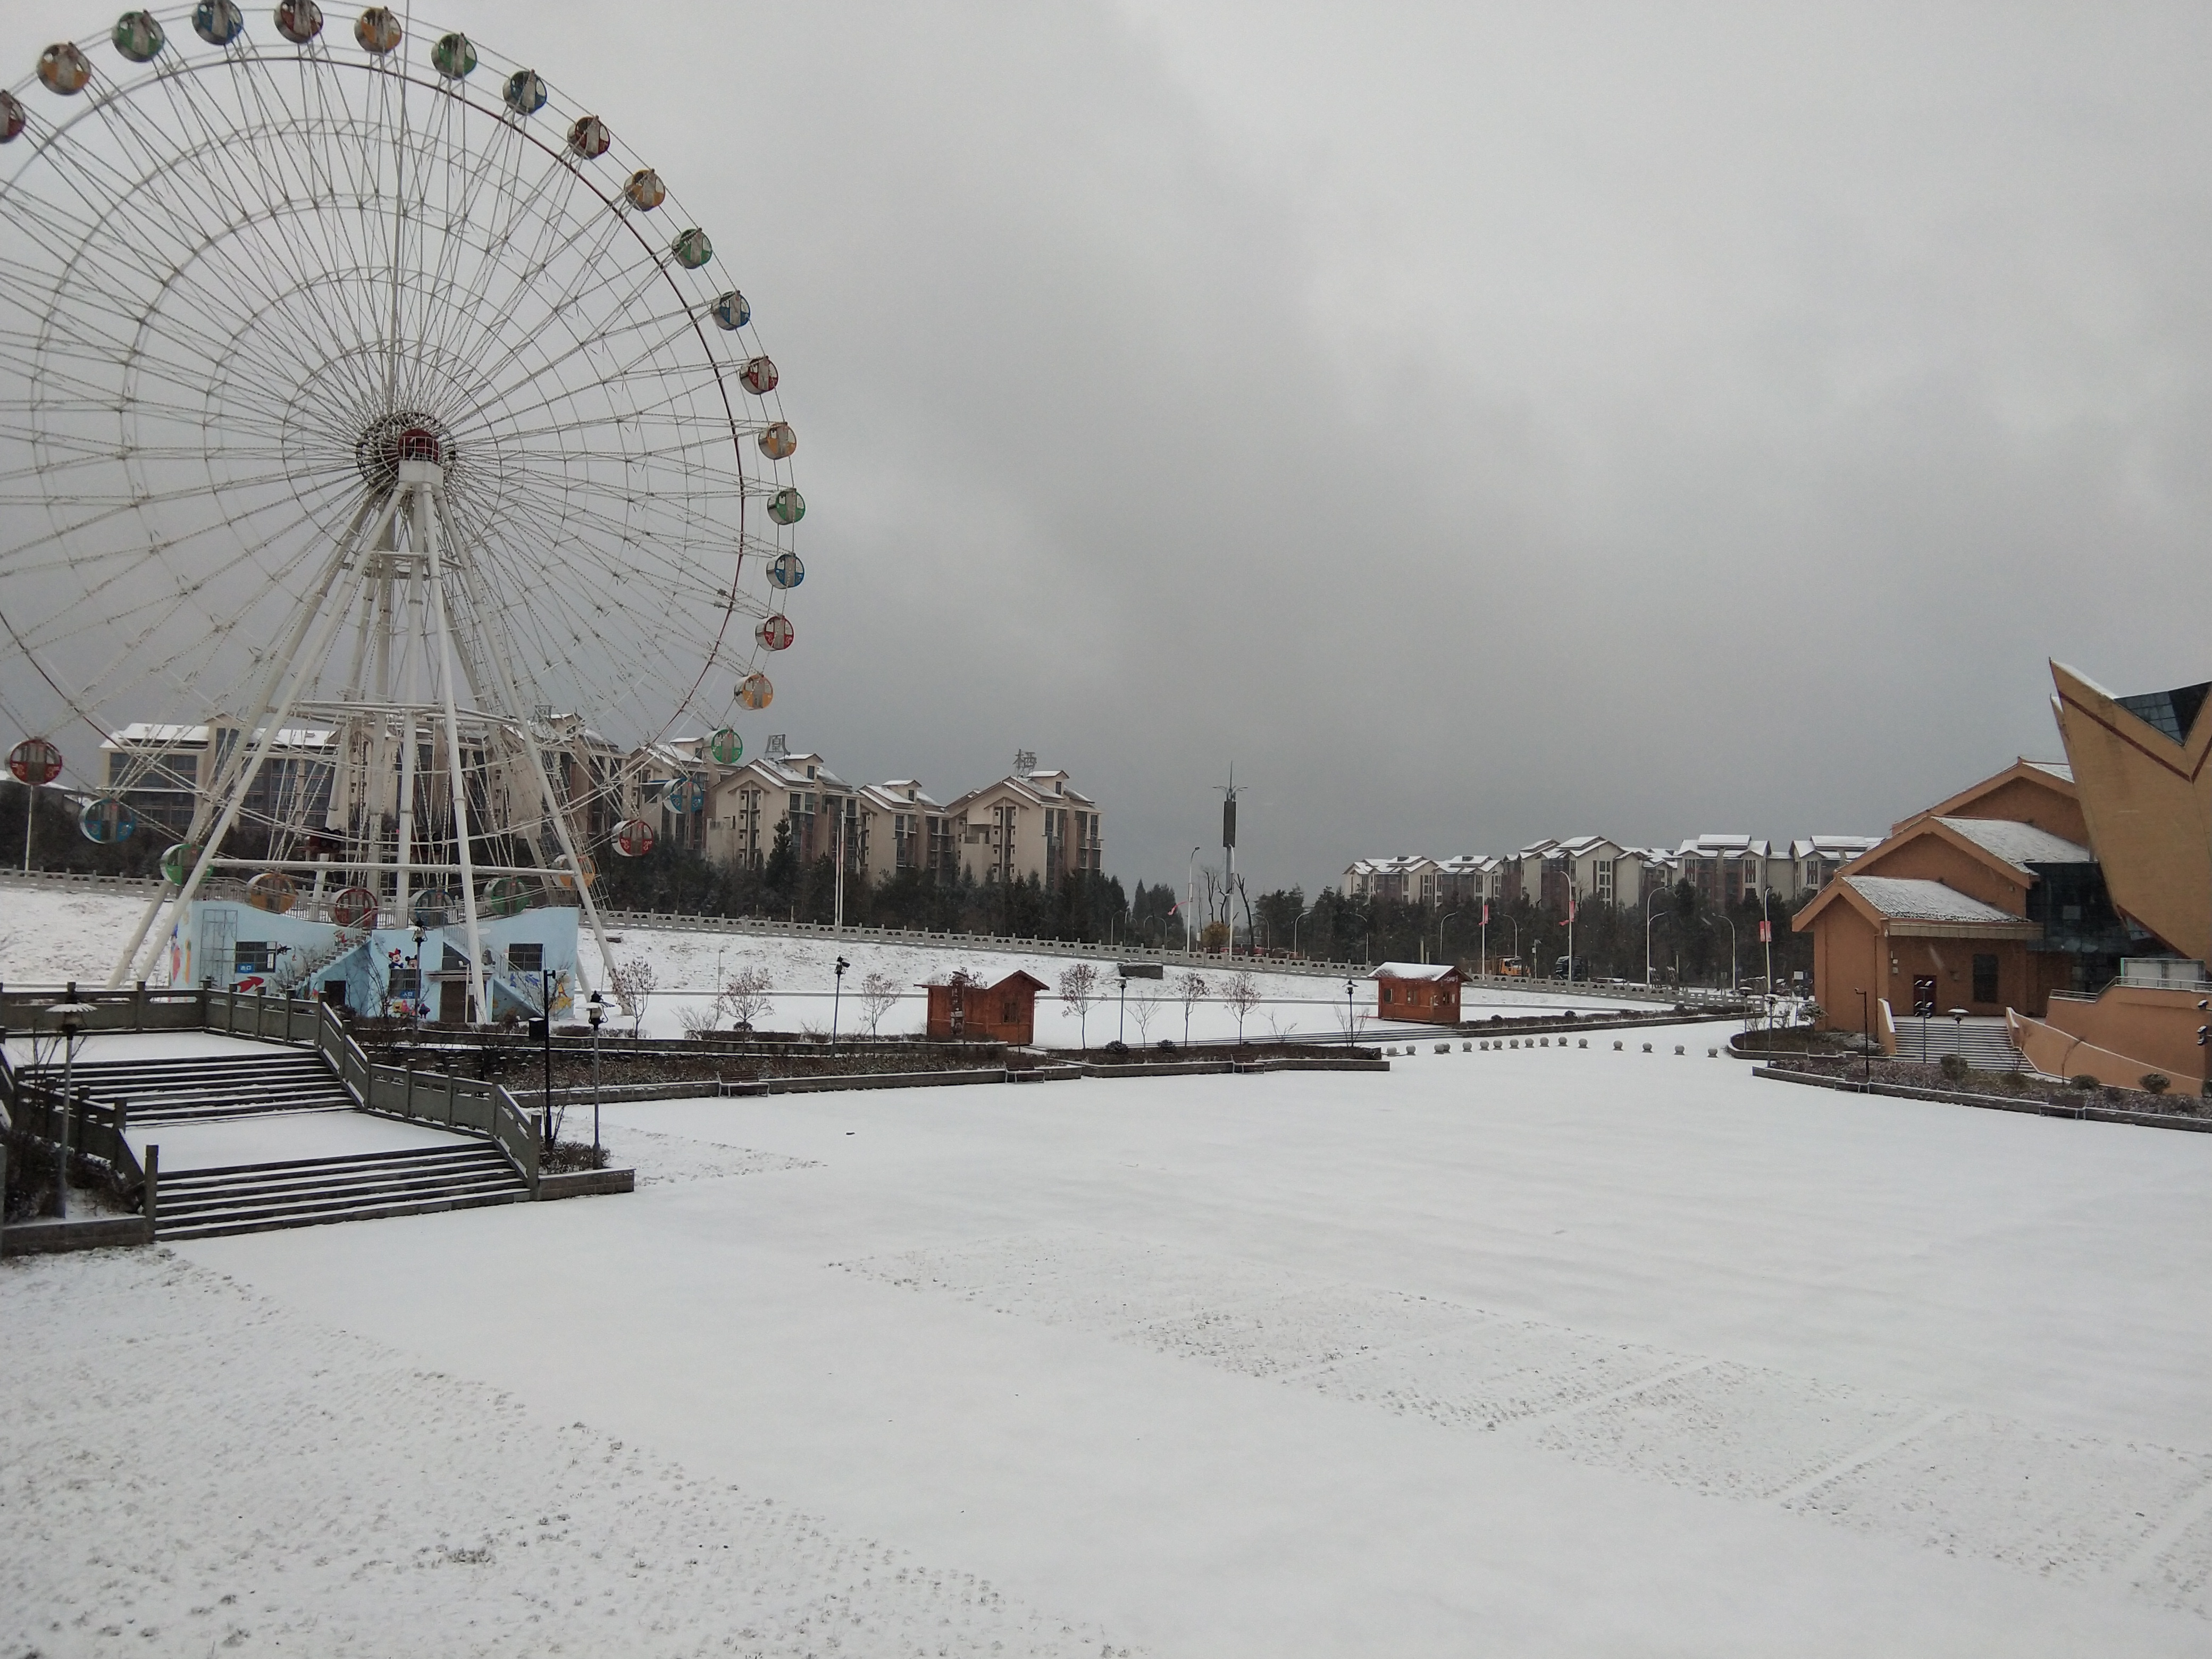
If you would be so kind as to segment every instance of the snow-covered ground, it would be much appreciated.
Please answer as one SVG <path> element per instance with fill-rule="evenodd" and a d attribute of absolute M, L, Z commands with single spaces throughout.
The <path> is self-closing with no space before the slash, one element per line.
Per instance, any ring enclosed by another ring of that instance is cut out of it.
<path fill-rule="evenodd" d="M 0 1274 L 1 1653 L 1264 1654 L 2201 1654 L 2212 1640 L 2212 1138 L 1845 1096 L 1751 1079 L 1697 1028 L 1671 1041 L 1405 1057 L 1389 1074 L 1297 1073 L 632 1104 L 608 1109 L 609 1136 L 644 1176 L 636 1195 L 198 1242 L 158 1252 L 9 1262 Z"/>
<path fill-rule="evenodd" d="M 749 966 L 763 970 L 772 983 L 771 1007 L 754 1023 L 766 1030 L 830 1029 L 834 1012 L 842 1030 L 865 1030 L 861 987 L 871 975 L 883 975 L 900 994 L 877 1027 L 884 1036 L 920 1032 L 927 1014 L 921 983 L 961 969 L 988 983 L 1021 969 L 1055 988 L 1075 958 L 936 945 L 904 945 L 873 939 L 784 937 L 627 927 L 611 948 L 617 963 L 643 960 L 661 988 L 647 1001 L 644 1030 L 649 1036 L 680 1037 L 685 1008 L 711 1015 L 715 988 Z M 140 916 L 142 896 L 0 882 L 0 983 L 60 984 L 70 979 L 100 986 Z M 1174 982 L 1187 968 L 1170 956 L 1164 981 L 1131 981 L 1125 1022 L 1115 963 L 1098 961 L 1102 1000 L 1079 1019 L 1053 994 L 1039 999 L 1036 1038 L 1042 1045 L 1071 1047 L 1121 1037 L 1133 1044 L 1185 1039 L 1184 1011 Z M 1244 1018 L 1243 1036 L 1262 1041 L 1279 1035 L 1342 1037 L 1346 1014 L 1345 981 L 1305 975 L 1255 972 L 1262 1003 Z M 1651 1006 L 1617 999 L 1469 987 L 1462 1008 L 1469 1018 Z M 1232 971 L 1214 966 L 1198 969 L 1212 994 L 1192 1009 L 1188 1036 L 1196 1041 L 1223 1041 L 1238 1035 L 1237 1018 L 1218 999 Z M 1375 988 L 1361 982 L 1352 999 L 1362 1036 L 1385 1042 L 1419 1030 L 1373 1020 Z M 598 982 L 597 947 L 586 938 L 587 977 Z M 842 955 L 850 963 L 839 994 L 834 964 Z"/>

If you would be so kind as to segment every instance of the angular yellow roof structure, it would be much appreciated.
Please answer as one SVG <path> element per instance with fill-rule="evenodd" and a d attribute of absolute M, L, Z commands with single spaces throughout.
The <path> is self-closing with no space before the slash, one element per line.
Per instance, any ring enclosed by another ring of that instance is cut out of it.
<path fill-rule="evenodd" d="M 2134 696 L 2116 695 L 2054 660 L 2055 709 L 2092 843 L 2116 907 L 2183 956 L 2203 961 L 2212 951 L 2212 772 L 2206 761 L 2212 746 L 2212 682 Z"/>

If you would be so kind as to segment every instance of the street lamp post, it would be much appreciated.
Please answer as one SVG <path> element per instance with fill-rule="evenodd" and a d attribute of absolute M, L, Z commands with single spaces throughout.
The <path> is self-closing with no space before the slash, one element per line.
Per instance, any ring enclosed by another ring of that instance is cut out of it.
<path fill-rule="evenodd" d="M 1730 996 L 1736 994 L 1739 984 L 1737 947 L 1737 932 L 1732 919 L 1721 912 L 1716 917 L 1729 927 L 1731 938 L 1731 975 L 1729 988 Z"/>
<path fill-rule="evenodd" d="M 1868 991 L 1862 988 L 1855 988 L 1862 1001 L 1862 1033 L 1863 1091 L 1870 1092 L 1870 1060 L 1871 1045 L 1874 1040 L 1870 1020 L 1870 1007 Z"/>
<path fill-rule="evenodd" d="M 1194 955 L 1192 939 L 1191 913 L 1194 906 L 1194 871 L 1195 859 L 1203 848 L 1194 846 L 1191 852 L 1187 870 L 1186 901 L 1182 911 L 1185 936 L 1185 951 L 1187 958 Z"/>
<path fill-rule="evenodd" d="M 544 1092 L 541 1114 L 541 1145 L 549 1150 L 554 1144 L 551 1057 L 553 969 L 540 967 L 544 1074 Z"/>
<path fill-rule="evenodd" d="M 588 1018 L 592 1037 L 593 1113 L 593 1169 L 598 1168 L 599 1157 L 601 1088 L 599 1036 L 605 1016 L 605 1002 L 601 994 L 594 989 L 587 1001 Z"/>
<path fill-rule="evenodd" d="M 1354 1006 L 1354 999 L 1356 995 L 1356 981 L 1346 980 L 1347 1012 L 1346 1035 L 1347 1048 L 1352 1043 L 1355 1031 L 1356 1019 Z"/>
<path fill-rule="evenodd" d="M 841 1002 L 842 977 L 851 964 L 847 959 L 840 956 L 834 964 L 835 983 L 833 989 L 833 1020 L 830 1036 L 830 1050 L 833 1054 L 836 1052 L 839 1008 Z"/>
<path fill-rule="evenodd" d="M 1437 957 L 1440 963 L 1443 961 L 1443 940 L 1445 929 L 1450 921 L 1455 919 L 1462 913 L 1458 909 L 1448 914 L 1440 919 L 1437 932 Z"/>
<path fill-rule="evenodd" d="M 56 1218 L 66 1221 L 68 1212 L 68 1186 L 71 1118 L 74 1103 L 73 1075 L 74 1055 L 85 1017 L 93 1012 L 91 1006 L 78 1000 L 76 981 L 68 982 L 66 1000 L 46 1010 L 57 1021 L 64 1040 L 64 1076 L 59 1134 L 59 1161 L 57 1180 Z"/>
<path fill-rule="evenodd" d="M 1647 911 L 1646 989 L 1651 988 L 1653 981 L 1652 946 L 1653 930 L 1659 915 L 1654 908 L 1657 900 L 1666 890 L 1663 887 L 1656 889 L 1647 900 L 1646 908 Z"/>

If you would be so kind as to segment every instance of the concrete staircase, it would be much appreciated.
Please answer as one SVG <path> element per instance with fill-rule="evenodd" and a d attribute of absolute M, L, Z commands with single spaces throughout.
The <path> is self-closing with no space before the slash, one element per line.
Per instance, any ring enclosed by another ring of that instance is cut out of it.
<path fill-rule="evenodd" d="M 129 1121 L 135 1126 L 168 1121 L 211 1121 L 266 1113 L 353 1109 L 355 1103 L 319 1053 L 273 1048 L 266 1054 L 77 1064 L 74 1070 L 75 1086 L 104 1108 L 127 1102 Z M 62 1075 L 59 1066 L 42 1066 L 23 1075 L 58 1087 Z"/>
<path fill-rule="evenodd" d="M 488 1142 L 457 1137 L 453 1145 L 324 1158 L 188 1170 L 162 1176 L 155 1232 L 162 1239 L 212 1237 L 511 1203 L 529 1197 L 527 1183 L 495 1146 Z"/>
<path fill-rule="evenodd" d="M 1894 1016 L 1897 1060 L 1936 1061 L 1953 1053 L 1961 1054 L 1970 1066 L 1979 1071 L 2004 1072 L 2032 1070 L 2024 1056 L 2011 1044 L 2004 1020 L 2000 1018 L 1969 1018 L 1960 1022 L 1939 1014 L 1932 1017 Z"/>

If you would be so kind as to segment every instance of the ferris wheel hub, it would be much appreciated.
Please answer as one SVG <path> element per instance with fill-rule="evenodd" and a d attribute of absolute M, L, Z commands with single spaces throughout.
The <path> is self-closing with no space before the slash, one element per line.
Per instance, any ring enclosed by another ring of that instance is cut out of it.
<path fill-rule="evenodd" d="M 356 464 L 364 479 L 376 490 L 387 491 L 400 480 L 402 464 L 412 462 L 434 464 L 448 476 L 459 458 L 459 447 L 444 422 L 428 412 L 410 410 L 392 412 L 372 421 L 359 433 L 355 444 Z"/>

